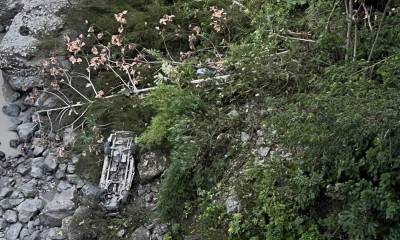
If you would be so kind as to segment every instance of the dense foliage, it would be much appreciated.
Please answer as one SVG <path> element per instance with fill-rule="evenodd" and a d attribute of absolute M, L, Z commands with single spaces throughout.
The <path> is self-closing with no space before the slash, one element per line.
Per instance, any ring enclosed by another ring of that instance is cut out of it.
<path fill-rule="evenodd" d="M 84 0 L 79 9 L 71 15 L 70 27 L 81 30 L 75 23 L 83 16 L 104 31 L 115 28 L 110 20 L 116 12 L 128 10 L 127 35 L 137 44 L 157 52 L 165 59 L 173 58 L 178 59 L 182 52 L 191 52 L 189 57 L 176 66 L 170 65 L 145 73 L 146 84 L 155 81 L 159 72 L 169 79 L 141 98 L 118 98 L 112 101 L 99 100 L 88 117 L 93 125 L 112 123 L 102 131 L 118 128 L 134 130 L 140 135 L 138 139 L 142 149 L 161 149 L 169 153 L 169 167 L 163 177 L 159 201 L 159 211 L 163 219 L 173 221 L 183 227 L 170 235 L 178 239 L 182 233 L 190 232 L 200 235 L 205 239 L 227 238 L 234 239 L 400 239 L 400 108 L 400 54 L 400 4 L 398 0 L 374 1 L 261 0 L 227 1 L 200 0 L 196 1 L 111 1 L 98 1 Z M 221 83 L 216 81 L 194 86 L 189 83 L 195 76 L 198 68 L 209 68 L 231 76 L 228 81 Z M 223 205 L 224 196 L 233 192 L 238 196 L 241 204 L 240 211 L 227 215 Z M 164 14 L 175 14 L 174 23 L 164 28 L 161 36 L 156 28 Z M 260 144 L 269 146 L 275 152 L 260 162 L 257 152 Z M 222 25 L 216 27 L 212 12 L 216 9 L 225 9 Z M 195 25 L 201 27 L 201 36 L 195 43 L 187 40 Z M 240 139 L 244 132 L 249 133 L 249 140 Z M 106 73 L 100 73 L 98 79 L 106 78 Z M 83 141 L 80 147 L 88 146 Z"/>

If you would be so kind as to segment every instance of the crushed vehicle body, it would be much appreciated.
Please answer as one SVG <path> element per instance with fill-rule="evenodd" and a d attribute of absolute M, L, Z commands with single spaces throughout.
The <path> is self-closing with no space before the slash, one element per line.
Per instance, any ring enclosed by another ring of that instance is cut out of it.
<path fill-rule="evenodd" d="M 133 154 L 135 145 L 134 140 L 134 133 L 129 131 L 116 131 L 111 133 L 104 145 L 104 162 L 99 186 L 104 192 L 104 196 L 102 200 L 102 205 L 109 211 L 117 211 L 122 203 L 126 202 L 135 176 L 135 160 Z"/>

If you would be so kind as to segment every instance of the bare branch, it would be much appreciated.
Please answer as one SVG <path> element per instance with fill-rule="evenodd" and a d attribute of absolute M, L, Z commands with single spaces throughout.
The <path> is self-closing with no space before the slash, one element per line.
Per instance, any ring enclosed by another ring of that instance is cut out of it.
<path fill-rule="evenodd" d="M 335 2 L 329 16 L 325 27 L 325 31 L 328 31 L 330 21 L 336 8 L 340 1 L 339 0 Z"/>
<path fill-rule="evenodd" d="M 375 38 L 373 43 L 368 57 L 367 62 L 371 62 L 370 61 L 372 58 L 375 47 L 380 34 L 383 23 L 387 12 L 389 8 L 390 4 L 392 0 L 388 0 L 385 6 L 385 8 L 381 19 L 379 25 L 377 32 L 375 36 Z"/>
<path fill-rule="evenodd" d="M 353 0 L 344 0 L 346 9 L 346 18 L 347 24 L 346 43 L 346 47 L 345 60 L 347 61 L 349 58 L 349 52 L 351 41 L 351 37 L 353 21 L 352 17 L 353 7 Z"/>

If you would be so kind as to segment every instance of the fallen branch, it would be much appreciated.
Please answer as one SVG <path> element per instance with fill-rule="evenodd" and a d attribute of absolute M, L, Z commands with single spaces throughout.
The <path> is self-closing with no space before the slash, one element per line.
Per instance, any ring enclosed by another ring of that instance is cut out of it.
<path fill-rule="evenodd" d="M 279 37 L 286 39 L 300 41 L 314 43 L 318 42 L 316 41 L 311 39 L 307 39 L 295 37 L 285 36 L 279 34 L 275 34 Z"/>

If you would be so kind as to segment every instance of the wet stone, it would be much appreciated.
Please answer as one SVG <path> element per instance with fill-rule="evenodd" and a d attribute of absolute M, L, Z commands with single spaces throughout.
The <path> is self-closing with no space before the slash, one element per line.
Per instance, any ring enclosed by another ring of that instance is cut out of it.
<path fill-rule="evenodd" d="M 16 104 L 8 104 L 10 105 L 3 106 L 2 110 L 4 114 L 5 114 L 11 117 L 18 117 L 18 116 L 20 113 L 21 112 L 21 108 Z"/>
<path fill-rule="evenodd" d="M 17 129 L 18 135 L 22 141 L 27 142 L 33 137 L 33 135 L 37 128 L 37 124 L 30 122 L 26 122 L 28 123 L 24 123 L 18 126 Z"/>
<path fill-rule="evenodd" d="M 12 148 L 17 148 L 18 147 L 20 143 L 18 139 L 12 139 L 11 141 L 10 139 L 9 146 Z"/>

